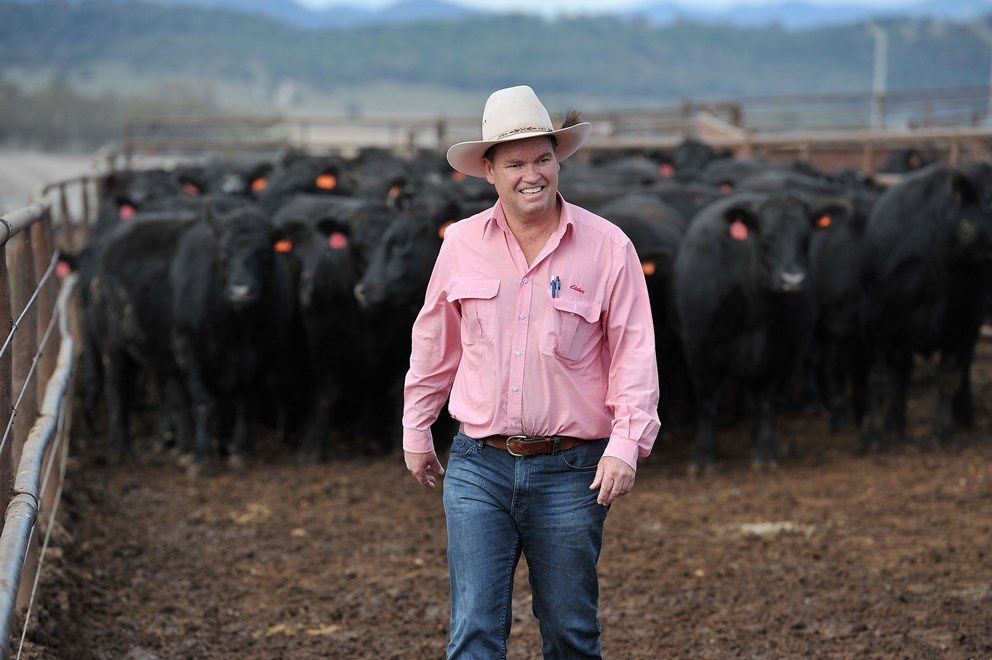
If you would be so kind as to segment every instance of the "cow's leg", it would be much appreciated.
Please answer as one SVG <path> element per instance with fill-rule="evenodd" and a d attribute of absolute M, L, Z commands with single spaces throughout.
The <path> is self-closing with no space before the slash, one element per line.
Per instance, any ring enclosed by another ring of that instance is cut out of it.
<path fill-rule="evenodd" d="M 163 413 L 168 414 L 171 420 L 171 425 L 174 435 L 174 449 L 179 456 L 188 455 L 192 450 L 194 431 L 190 400 L 180 375 L 175 373 L 169 373 L 164 377 L 165 399 Z"/>
<path fill-rule="evenodd" d="M 774 432 L 774 397 L 772 388 L 762 388 L 756 392 L 752 468 L 759 470 L 767 468 L 772 469 L 778 467 L 779 457 L 779 451 Z"/>
<path fill-rule="evenodd" d="M 974 351 L 974 345 L 966 356 L 966 360 L 960 370 L 960 380 L 958 389 L 953 398 L 953 412 L 954 420 L 958 427 L 969 431 L 975 427 L 975 409 L 971 383 L 971 367 Z"/>
<path fill-rule="evenodd" d="M 325 450 L 331 427 L 331 418 L 340 397 L 340 387 L 331 374 L 315 374 L 315 380 L 318 384 L 316 394 L 312 398 L 302 446 L 302 453 L 305 457 L 320 458 Z"/>
<path fill-rule="evenodd" d="M 127 356 L 115 347 L 104 347 L 101 358 L 103 367 L 103 384 L 108 416 L 109 458 L 111 462 L 122 462 L 130 453 L 128 396 L 127 392 L 128 374 Z"/>
<path fill-rule="evenodd" d="M 846 376 L 847 359 L 844 354 L 841 343 L 836 337 L 831 337 L 826 340 L 823 353 L 823 397 L 829 413 L 831 432 L 837 432 L 843 430 L 846 426 L 848 419 L 847 413 Z"/>
<path fill-rule="evenodd" d="M 180 334 L 174 338 L 173 346 L 176 359 L 184 375 L 193 410 L 194 430 L 193 448 L 195 463 L 205 467 L 211 462 L 213 451 L 213 430 L 218 405 L 216 400 L 205 384 L 192 346 L 188 337 Z M 193 469 L 194 474 L 198 471 Z"/>
<path fill-rule="evenodd" d="M 690 476 L 696 476 L 702 471 L 711 471 L 716 458 L 717 440 L 718 406 L 718 392 L 716 388 L 706 393 L 699 391 L 697 398 L 698 404 L 696 432 L 691 451 L 689 470 Z"/>
<path fill-rule="evenodd" d="M 882 445 L 884 413 L 890 395 L 892 376 L 887 364 L 880 356 L 876 356 L 870 367 L 867 380 L 868 386 L 867 409 L 860 441 L 859 453 L 865 454 L 879 451 Z"/>
<path fill-rule="evenodd" d="M 233 405 L 234 419 L 232 437 L 232 449 L 228 460 L 229 466 L 240 469 L 244 467 L 253 450 L 253 425 L 246 401 L 243 397 L 239 397 Z"/>
<path fill-rule="evenodd" d="M 899 447 L 905 439 L 907 416 L 907 403 L 908 387 L 912 371 L 912 354 L 910 350 L 892 351 L 888 357 L 891 375 L 889 396 L 884 429 L 886 440 L 892 443 L 893 448 Z"/>

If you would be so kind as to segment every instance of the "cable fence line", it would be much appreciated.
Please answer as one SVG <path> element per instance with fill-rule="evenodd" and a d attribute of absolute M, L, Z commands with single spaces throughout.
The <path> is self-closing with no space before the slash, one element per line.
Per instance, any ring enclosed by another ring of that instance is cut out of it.
<path fill-rule="evenodd" d="M 20 405 L 27 391 L 35 372 L 40 359 L 44 352 L 44 348 L 55 326 L 55 322 L 60 316 L 60 310 L 56 309 L 48 326 L 42 338 L 38 343 L 38 349 L 35 354 L 29 370 L 18 396 L 11 409 L 11 416 L 3 436 L 0 440 L 0 453 L 2 453 L 3 449 L 7 442 Z"/>
<path fill-rule="evenodd" d="M 28 313 L 41 292 L 41 288 L 48 280 L 54 271 L 59 259 L 59 254 L 57 251 L 53 256 L 49 267 L 36 287 L 28 301 L 27 305 L 16 320 L 12 321 L 12 328 L 2 346 L 0 346 L 0 358 L 8 350 L 13 339 L 14 334 L 26 315 Z"/>
<path fill-rule="evenodd" d="M 59 323 L 62 337 L 56 368 L 48 383 L 38 419 L 32 427 L 24 445 L 11 498 L 5 514 L 3 530 L 0 534 L 0 639 L 9 641 L 11 625 L 19 598 L 26 600 L 26 610 L 33 597 L 34 589 L 29 596 L 22 593 L 23 570 L 29 558 L 34 525 L 45 497 L 42 484 L 48 485 L 48 476 L 42 479 L 41 468 L 49 449 L 56 450 L 51 444 L 61 426 L 63 435 L 67 430 L 60 420 L 64 419 L 64 410 L 69 400 L 67 395 L 73 369 L 75 344 L 68 326 L 68 319 L 65 311 L 77 277 L 71 276 L 65 280 L 59 295 Z M 41 558 L 39 551 L 34 557 L 28 576 L 34 585 L 40 572 Z M 54 512 L 61 493 L 62 476 L 60 476 L 60 486 L 53 499 L 51 507 Z M 10 652 L 6 641 L 0 649 L 0 657 L 6 658 Z"/>
<path fill-rule="evenodd" d="M 26 636 L 31 620 L 32 612 L 44 562 L 61 500 L 63 490 L 68 459 L 69 441 L 67 429 L 71 427 L 72 406 L 68 404 L 69 394 L 72 390 L 71 385 L 73 379 L 70 378 L 70 387 L 63 395 L 63 399 L 60 406 L 60 415 L 58 428 L 56 432 L 56 441 L 51 452 L 45 476 L 40 492 L 46 492 L 56 452 L 61 449 L 57 490 L 54 497 L 54 501 L 46 523 L 45 534 L 39 555 L 38 565 L 33 579 L 31 591 L 25 614 L 17 651 L 17 658 L 21 657 Z M 28 542 L 34 536 L 34 527 Z"/>
<path fill-rule="evenodd" d="M 77 279 L 74 274 L 62 280 L 54 278 L 63 249 L 71 250 L 82 247 L 105 175 L 94 175 L 48 184 L 32 204 L 0 217 L 0 365 L 0 424 L 5 429 L 0 442 L 0 506 L 4 511 L 0 539 L 0 660 L 22 653 L 39 588 L 42 566 L 59 508 L 68 454 L 68 434 L 71 430 L 70 395 L 76 343 L 72 335 L 69 307 Z M 11 635 L 12 623 L 19 614 L 24 617 L 18 640 Z M 34 532 L 34 525 L 48 521 L 44 534 Z M 78 193 L 77 198 L 69 200 L 69 191 Z M 59 463 L 58 478 L 54 478 L 55 465 Z"/>

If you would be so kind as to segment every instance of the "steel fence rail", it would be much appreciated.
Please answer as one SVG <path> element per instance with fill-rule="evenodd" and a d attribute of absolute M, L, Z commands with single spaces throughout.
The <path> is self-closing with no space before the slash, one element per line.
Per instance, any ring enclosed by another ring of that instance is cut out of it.
<path fill-rule="evenodd" d="M 51 319 L 42 338 L 38 343 L 38 348 L 32 359 L 32 362 L 29 370 L 25 377 L 22 387 L 12 408 L 11 415 L 3 436 L 0 440 L 0 451 L 1 453 L 10 435 L 18 409 L 31 383 L 41 356 L 44 352 L 45 346 L 55 326 L 55 322 L 60 319 L 61 313 L 56 302 L 55 311 Z"/>
<path fill-rule="evenodd" d="M 16 605 L 22 572 L 34 525 L 39 513 L 42 493 L 40 489 L 42 464 L 50 443 L 58 428 L 74 364 L 74 341 L 69 327 L 67 309 L 76 280 L 76 275 L 65 278 L 59 294 L 56 313 L 62 337 L 55 370 L 48 382 L 39 415 L 26 440 L 18 467 L 11 499 L 5 514 L 3 531 L 0 535 L 0 658 L 7 658 L 11 627 Z"/>

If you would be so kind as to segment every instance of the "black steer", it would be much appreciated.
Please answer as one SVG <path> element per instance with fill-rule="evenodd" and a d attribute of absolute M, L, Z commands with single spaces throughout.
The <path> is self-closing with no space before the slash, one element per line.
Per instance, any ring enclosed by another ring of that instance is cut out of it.
<path fill-rule="evenodd" d="M 911 175 L 882 195 L 874 207 L 866 231 L 861 280 L 863 291 L 862 307 L 871 359 L 869 408 L 862 436 L 862 450 L 877 450 L 892 438 L 902 439 L 906 423 L 906 391 L 911 374 L 913 353 L 941 352 L 937 381 L 939 397 L 930 446 L 952 441 L 956 424 L 968 428 L 975 422 L 969 371 L 983 314 L 992 262 L 992 228 L 989 211 L 980 198 L 980 188 L 963 172 L 938 164 Z"/>
<path fill-rule="evenodd" d="M 808 246 L 813 226 L 805 205 L 784 195 L 737 194 L 707 207 L 693 221 L 684 237 L 675 264 L 675 300 L 687 361 L 697 394 L 697 430 L 689 468 L 694 472 L 712 465 L 716 455 L 717 441 L 718 397 L 724 383 L 731 380 L 747 387 L 756 407 L 753 455 L 756 467 L 776 465 L 780 455 L 774 433 L 774 398 L 782 382 L 792 374 L 807 349 L 815 319 L 815 307 L 807 275 Z"/>

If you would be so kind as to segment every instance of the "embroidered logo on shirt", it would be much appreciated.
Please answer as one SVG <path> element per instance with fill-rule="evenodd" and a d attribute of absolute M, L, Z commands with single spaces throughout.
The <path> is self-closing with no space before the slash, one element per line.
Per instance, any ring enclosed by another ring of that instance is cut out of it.
<path fill-rule="evenodd" d="M 574 284 L 573 284 L 568 287 L 572 290 L 576 291 L 581 294 L 585 294 L 585 290 Z"/>

